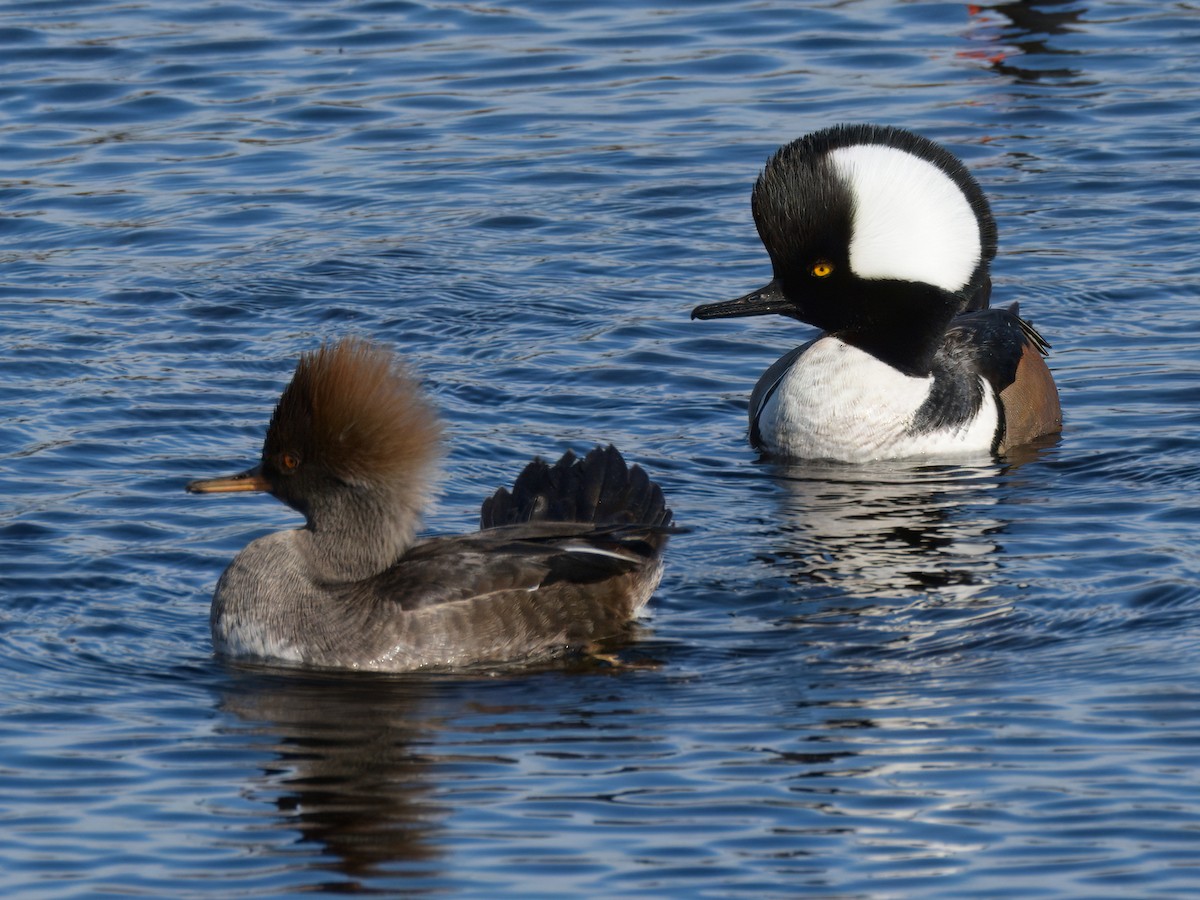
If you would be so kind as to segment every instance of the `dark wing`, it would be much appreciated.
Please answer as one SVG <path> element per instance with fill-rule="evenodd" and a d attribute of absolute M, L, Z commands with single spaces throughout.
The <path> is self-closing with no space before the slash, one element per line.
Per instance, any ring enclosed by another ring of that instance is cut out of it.
<path fill-rule="evenodd" d="M 1053 377 L 1044 360 L 1050 346 L 1031 324 L 1019 316 L 1018 306 L 1014 303 L 998 316 L 986 317 L 979 313 L 981 321 L 973 321 L 974 317 L 961 316 L 954 323 L 964 320 L 966 340 L 976 345 L 975 355 L 980 373 L 986 377 L 996 390 L 1001 413 L 1001 425 L 994 450 L 1005 454 L 1012 448 L 1060 431 L 1062 424 L 1061 404 Z"/>
<path fill-rule="evenodd" d="M 991 308 L 961 314 L 952 321 L 938 357 L 938 363 L 953 370 L 975 372 L 982 375 L 999 393 L 1012 384 L 1016 377 L 1018 366 L 1027 347 L 1031 347 L 1044 357 L 1050 346 L 1031 324 L 1020 317 L 1018 304 L 1014 303 L 1006 308 Z"/>
<path fill-rule="evenodd" d="M 1017 380 L 1019 368 L 1028 349 L 1037 357 L 1049 347 L 1043 339 L 1018 313 L 1018 307 L 1015 303 L 1006 308 L 987 308 L 961 314 L 953 318 L 934 361 L 934 382 L 929 395 L 917 413 L 914 425 L 917 430 L 936 430 L 961 426 L 974 419 L 985 399 L 980 375 L 991 385 L 997 397 Z M 1006 423 L 1002 421 L 997 433 L 997 441 L 1003 437 Z"/>
<path fill-rule="evenodd" d="M 617 526 L 599 529 L 558 523 L 558 534 L 549 533 L 544 522 L 536 525 L 495 528 L 469 536 L 434 539 L 411 549 L 394 567 L 353 590 L 369 595 L 347 608 L 365 608 L 379 625 L 372 629 L 385 656 L 402 657 L 413 647 L 411 665 L 437 665 L 486 660 L 511 660 L 573 646 L 581 646 L 619 634 L 657 584 L 661 568 L 658 551 L 643 541 L 644 553 L 639 553 Z"/>
<path fill-rule="evenodd" d="M 531 523 L 490 529 L 472 535 L 436 538 L 417 544 L 387 571 L 369 580 L 370 591 L 376 596 L 398 604 L 405 611 L 493 596 L 502 599 L 511 594 L 528 596 L 530 592 L 556 585 L 591 585 L 653 565 L 670 527 L 618 525 L 596 527 L 582 523 Z"/>
<path fill-rule="evenodd" d="M 472 535 L 435 538 L 412 547 L 390 569 L 353 589 L 368 594 L 370 602 L 357 604 L 369 608 L 386 624 L 383 642 L 392 647 L 427 646 L 434 649 L 420 657 L 507 659 L 556 647 L 581 644 L 618 633 L 655 588 L 661 571 L 660 555 L 673 526 L 661 492 L 637 466 L 628 467 L 612 446 L 591 451 L 582 461 L 569 453 L 553 466 L 539 460 L 527 466 L 510 491 L 502 489 L 484 503 L 481 518 L 484 529 Z"/>

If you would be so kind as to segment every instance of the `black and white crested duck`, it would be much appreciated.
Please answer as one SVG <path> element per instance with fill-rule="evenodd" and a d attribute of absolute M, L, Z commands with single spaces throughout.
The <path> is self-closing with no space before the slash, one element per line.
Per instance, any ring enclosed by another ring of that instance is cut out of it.
<path fill-rule="evenodd" d="M 774 268 L 769 284 L 735 300 L 698 306 L 691 315 L 698 319 L 779 314 L 816 326 L 823 333 L 771 364 L 751 393 L 750 441 L 767 455 L 787 459 L 829 459 L 845 461 L 987 453 L 999 454 L 1062 429 L 1058 392 L 1044 360 L 1048 345 L 1014 305 L 990 308 L 990 265 L 996 251 L 996 227 L 984 194 L 964 165 L 942 146 L 902 128 L 844 124 L 812 133 L 780 148 L 769 160 L 752 190 L 752 217 Z"/>

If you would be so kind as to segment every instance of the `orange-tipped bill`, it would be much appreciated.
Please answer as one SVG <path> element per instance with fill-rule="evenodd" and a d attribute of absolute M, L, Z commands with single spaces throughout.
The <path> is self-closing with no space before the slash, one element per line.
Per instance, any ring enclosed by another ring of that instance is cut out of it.
<path fill-rule="evenodd" d="M 192 481 L 186 487 L 187 492 L 196 493 L 262 492 L 270 491 L 270 486 L 261 471 L 261 466 L 257 466 L 244 472 L 235 475 L 215 478 Z"/>

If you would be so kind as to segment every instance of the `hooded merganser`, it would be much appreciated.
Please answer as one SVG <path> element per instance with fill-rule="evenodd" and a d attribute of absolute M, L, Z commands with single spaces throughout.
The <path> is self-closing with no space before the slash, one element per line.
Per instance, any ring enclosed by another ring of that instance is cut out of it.
<path fill-rule="evenodd" d="M 752 211 L 758 232 L 773 264 L 773 281 L 736 300 L 698 306 L 691 317 L 703 319 L 779 313 L 819 327 L 824 333 L 776 361 L 756 384 L 750 399 L 750 442 L 768 455 L 786 458 L 825 458 L 855 463 L 874 459 L 1004 452 L 1062 428 L 1057 388 L 1043 358 L 1049 346 L 1016 307 L 990 309 L 990 263 L 996 251 L 995 223 L 981 188 L 959 160 L 941 146 L 901 128 L 845 124 L 822 130 L 783 146 L 767 163 L 752 191 Z"/>
<path fill-rule="evenodd" d="M 229 657 L 324 667 L 397 671 L 530 659 L 615 636 L 647 601 L 658 583 L 672 516 L 659 489 L 637 465 L 629 467 L 615 447 L 596 448 L 580 460 L 568 451 L 554 466 L 536 459 L 518 476 L 511 492 L 502 488 L 483 503 L 479 533 L 415 540 L 415 532 L 439 455 L 441 426 L 416 385 L 386 349 L 352 337 L 303 355 L 271 418 L 258 466 L 235 476 L 190 482 L 189 493 L 264 491 L 306 516 L 306 527 L 257 538 L 236 556 L 219 580 L 210 610 L 214 649 Z"/>

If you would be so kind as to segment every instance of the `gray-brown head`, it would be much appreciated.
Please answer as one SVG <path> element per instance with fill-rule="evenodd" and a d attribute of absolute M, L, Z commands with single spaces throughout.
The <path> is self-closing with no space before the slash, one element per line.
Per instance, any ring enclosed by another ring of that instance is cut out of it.
<path fill-rule="evenodd" d="M 310 528 L 321 528 L 324 509 L 338 509 L 344 516 L 347 503 L 357 496 L 369 505 L 402 503 L 410 512 L 419 510 L 427 496 L 440 453 L 441 425 L 417 384 L 387 348 L 358 338 L 346 338 L 303 355 L 276 407 L 265 437 L 260 464 L 252 469 L 232 477 L 193 482 L 187 486 L 190 492 L 266 491 L 306 515 Z"/>

